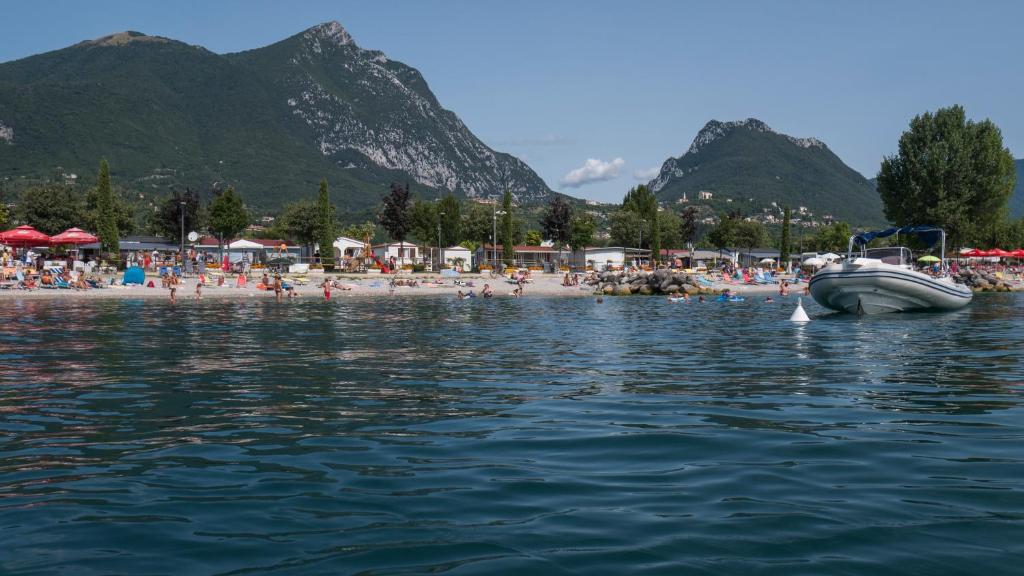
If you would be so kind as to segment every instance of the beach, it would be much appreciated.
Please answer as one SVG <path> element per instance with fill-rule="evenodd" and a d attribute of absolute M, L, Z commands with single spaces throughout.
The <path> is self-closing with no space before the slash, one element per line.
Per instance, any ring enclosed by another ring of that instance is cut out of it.
<path fill-rule="evenodd" d="M 468 285 L 457 285 L 452 278 L 442 278 L 439 274 L 398 274 L 395 279 L 404 281 L 415 280 L 419 286 L 390 286 L 392 277 L 385 275 L 337 275 L 331 274 L 327 276 L 348 289 L 331 288 L 331 299 L 384 296 L 436 296 L 457 297 L 458 292 L 479 294 L 485 284 L 490 284 L 496 298 L 511 298 L 517 285 L 502 277 L 491 278 L 486 274 L 464 274 L 457 280 Z M 146 278 L 147 283 L 152 280 L 155 287 L 110 285 L 110 276 L 101 276 L 105 287 L 85 290 L 43 288 L 31 290 L 7 289 L 0 291 L 0 300 L 31 299 L 75 300 L 84 299 L 170 299 L 169 289 L 160 287 L 160 277 L 151 275 Z M 541 296 L 579 297 L 595 295 L 595 287 L 581 283 L 577 286 L 561 286 L 563 276 L 558 274 L 535 274 L 531 281 L 525 284 L 522 297 Z M 204 285 L 201 295 L 202 299 L 242 299 L 275 298 L 274 291 L 257 289 L 258 277 L 250 277 L 244 287 L 236 287 L 233 277 L 222 286 Z M 709 289 L 718 292 L 728 289 L 739 295 L 752 294 L 768 295 L 779 292 L 779 284 L 749 285 L 716 282 Z M 294 298 L 323 298 L 323 275 L 310 274 L 308 282 L 294 284 Z M 196 278 L 184 278 L 178 286 L 177 299 L 179 303 L 195 300 Z M 802 292 L 802 288 L 792 293 Z"/>

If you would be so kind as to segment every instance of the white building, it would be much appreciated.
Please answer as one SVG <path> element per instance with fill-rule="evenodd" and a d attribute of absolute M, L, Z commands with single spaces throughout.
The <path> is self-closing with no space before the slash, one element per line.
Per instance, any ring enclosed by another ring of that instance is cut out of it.
<path fill-rule="evenodd" d="M 698 195 L 700 200 L 711 200 L 713 196 L 713 193 L 709 191 L 699 191 Z"/>
<path fill-rule="evenodd" d="M 339 236 L 333 243 L 335 262 L 341 262 L 347 259 L 362 257 L 365 246 L 364 242 L 351 238 L 343 236 Z"/>
<path fill-rule="evenodd" d="M 423 262 L 423 255 L 420 248 L 412 243 L 404 243 L 394 242 L 389 244 L 381 244 L 372 246 L 372 250 L 373 256 L 386 264 L 393 258 L 400 264 L 418 264 Z"/>
<path fill-rule="evenodd" d="M 584 265 L 596 271 L 608 269 L 622 269 L 626 264 L 633 265 L 636 261 L 643 265 L 650 265 L 650 250 L 625 247 L 589 247 L 582 250 L 573 251 L 573 263 L 578 266 Z"/>
<path fill-rule="evenodd" d="M 443 257 L 446 267 L 451 268 L 460 268 L 465 271 L 473 269 L 473 258 L 470 250 L 461 246 L 451 246 L 443 250 Z"/>

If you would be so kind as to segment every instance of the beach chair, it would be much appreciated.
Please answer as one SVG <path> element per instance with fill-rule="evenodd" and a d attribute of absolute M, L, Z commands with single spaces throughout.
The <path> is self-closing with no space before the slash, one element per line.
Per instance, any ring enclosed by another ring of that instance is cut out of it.
<path fill-rule="evenodd" d="M 26 279 L 26 278 L 23 272 L 19 270 L 16 272 L 15 276 L 17 280 L 17 286 L 22 289 L 29 290 L 37 289 L 37 285 L 35 279 Z"/>
<path fill-rule="evenodd" d="M 753 278 L 756 284 L 761 284 L 761 285 L 770 283 L 766 277 L 766 273 L 759 269 L 755 273 Z"/>
<path fill-rule="evenodd" d="M 702 275 L 698 275 L 696 277 L 698 282 L 701 286 L 708 287 L 713 287 L 713 282 Z"/>
<path fill-rule="evenodd" d="M 777 280 L 769 269 L 764 272 L 764 278 L 766 283 L 773 284 L 778 284 L 778 278 Z"/>
<path fill-rule="evenodd" d="M 62 289 L 70 289 L 71 287 L 69 283 L 65 281 L 59 276 L 54 276 L 54 287 Z"/>
<path fill-rule="evenodd" d="M 750 276 L 748 272 L 744 271 L 742 274 L 742 278 L 744 283 L 747 284 L 756 284 L 756 283 Z"/>

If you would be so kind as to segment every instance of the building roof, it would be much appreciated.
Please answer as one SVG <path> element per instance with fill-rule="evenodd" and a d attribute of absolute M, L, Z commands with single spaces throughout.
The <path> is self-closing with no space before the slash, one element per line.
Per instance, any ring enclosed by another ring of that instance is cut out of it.
<path fill-rule="evenodd" d="M 295 248 L 299 246 L 287 243 L 285 240 L 277 239 L 244 239 L 251 242 L 259 244 L 267 248 L 276 248 L 283 243 L 290 248 Z M 203 236 L 194 244 L 198 246 L 218 246 L 219 242 L 218 239 L 212 236 Z M 225 239 L 224 245 L 226 246 L 240 239 L 238 237 L 233 239 Z"/>
<path fill-rule="evenodd" d="M 513 247 L 513 251 L 519 253 L 541 253 L 558 252 L 558 248 L 550 246 L 517 245 Z M 494 250 L 493 246 L 489 244 L 485 244 L 481 248 L 488 251 Z M 503 246 L 498 246 L 497 250 L 503 250 Z M 563 248 L 563 252 L 568 250 L 567 248 Z"/>
<path fill-rule="evenodd" d="M 404 243 L 404 248 L 418 248 L 419 246 L 412 242 L 406 242 L 402 243 L 398 242 L 393 242 L 389 243 L 385 243 L 372 245 L 371 248 L 374 249 L 392 246 L 397 247 L 402 247 Z"/>

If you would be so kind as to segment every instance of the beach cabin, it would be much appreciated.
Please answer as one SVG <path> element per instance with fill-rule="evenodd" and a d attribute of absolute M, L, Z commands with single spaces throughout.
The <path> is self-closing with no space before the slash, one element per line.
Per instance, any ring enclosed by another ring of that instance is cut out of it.
<path fill-rule="evenodd" d="M 365 242 L 356 239 L 344 236 L 339 236 L 333 243 L 335 262 L 343 262 L 355 258 L 362 258 L 365 247 Z"/>
<path fill-rule="evenodd" d="M 651 253 L 650 249 L 642 249 L 627 247 L 588 247 L 573 253 L 573 261 L 578 267 L 582 262 L 585 267 L 596 271 L 609 270 L 622 270 L 626 265 L 633 266 L 637 265 L 646 266 L 650 265 Z"/>
<path fill-rule="evenodd" d="M 388 263 L 392 257 L 400 264 L 419 264 L 423 262 L 423 254 L 421 248 L 412 243 L 407 242 L 403 244 L 398 242 L 393 243 L 373 245 L 372 250 L 373 256 L 382 262 Z"/>
<path fill-rule="evenodd" d="M 753 249 L 739 249 L 736 260 L 740 266 L 747 267 L 768 265 L 767 260 L 772 260 L 772 264 L 778 265 L 780 254 L 779 250 L 771 248 L 755 248 Z"/>
<path fill-rule="evenodd" d="M 442 250 L 442 255 L 446 269 L 454 267 L 466 271 L 473 269 L 473 253 L 468 249 L 461 246 L 452 246 Z"/>
<path fill-rule="evenodd" d="M 557 247 L 548 246 L 517 245 L 513 247 L 514 253 L 514 267 L 521 268 L 538 268 L 547 271 L 553 271 L 557 265 L 560 252 Z M 477 265 L 492 265 L 503 262 L 503 245 L 495 247 L 490 244 L 486 244 L 477 249 Z M 563 264 L 568 264 L 571 258 L 571 251 L 567 248 L 562 248 L 561 255 Z"/>
<path fill-rule="evenodd" d="M 709 268 L 713 267 L 716 261 L 732 260 L 732 253 L 727 250 L 695 249 L 691 251 L 686 249 L 661 249 L 661 261 L 671 264 L 678 260 L 682 262 L 684 268 L 692 269 L 701 268 Z"/>

